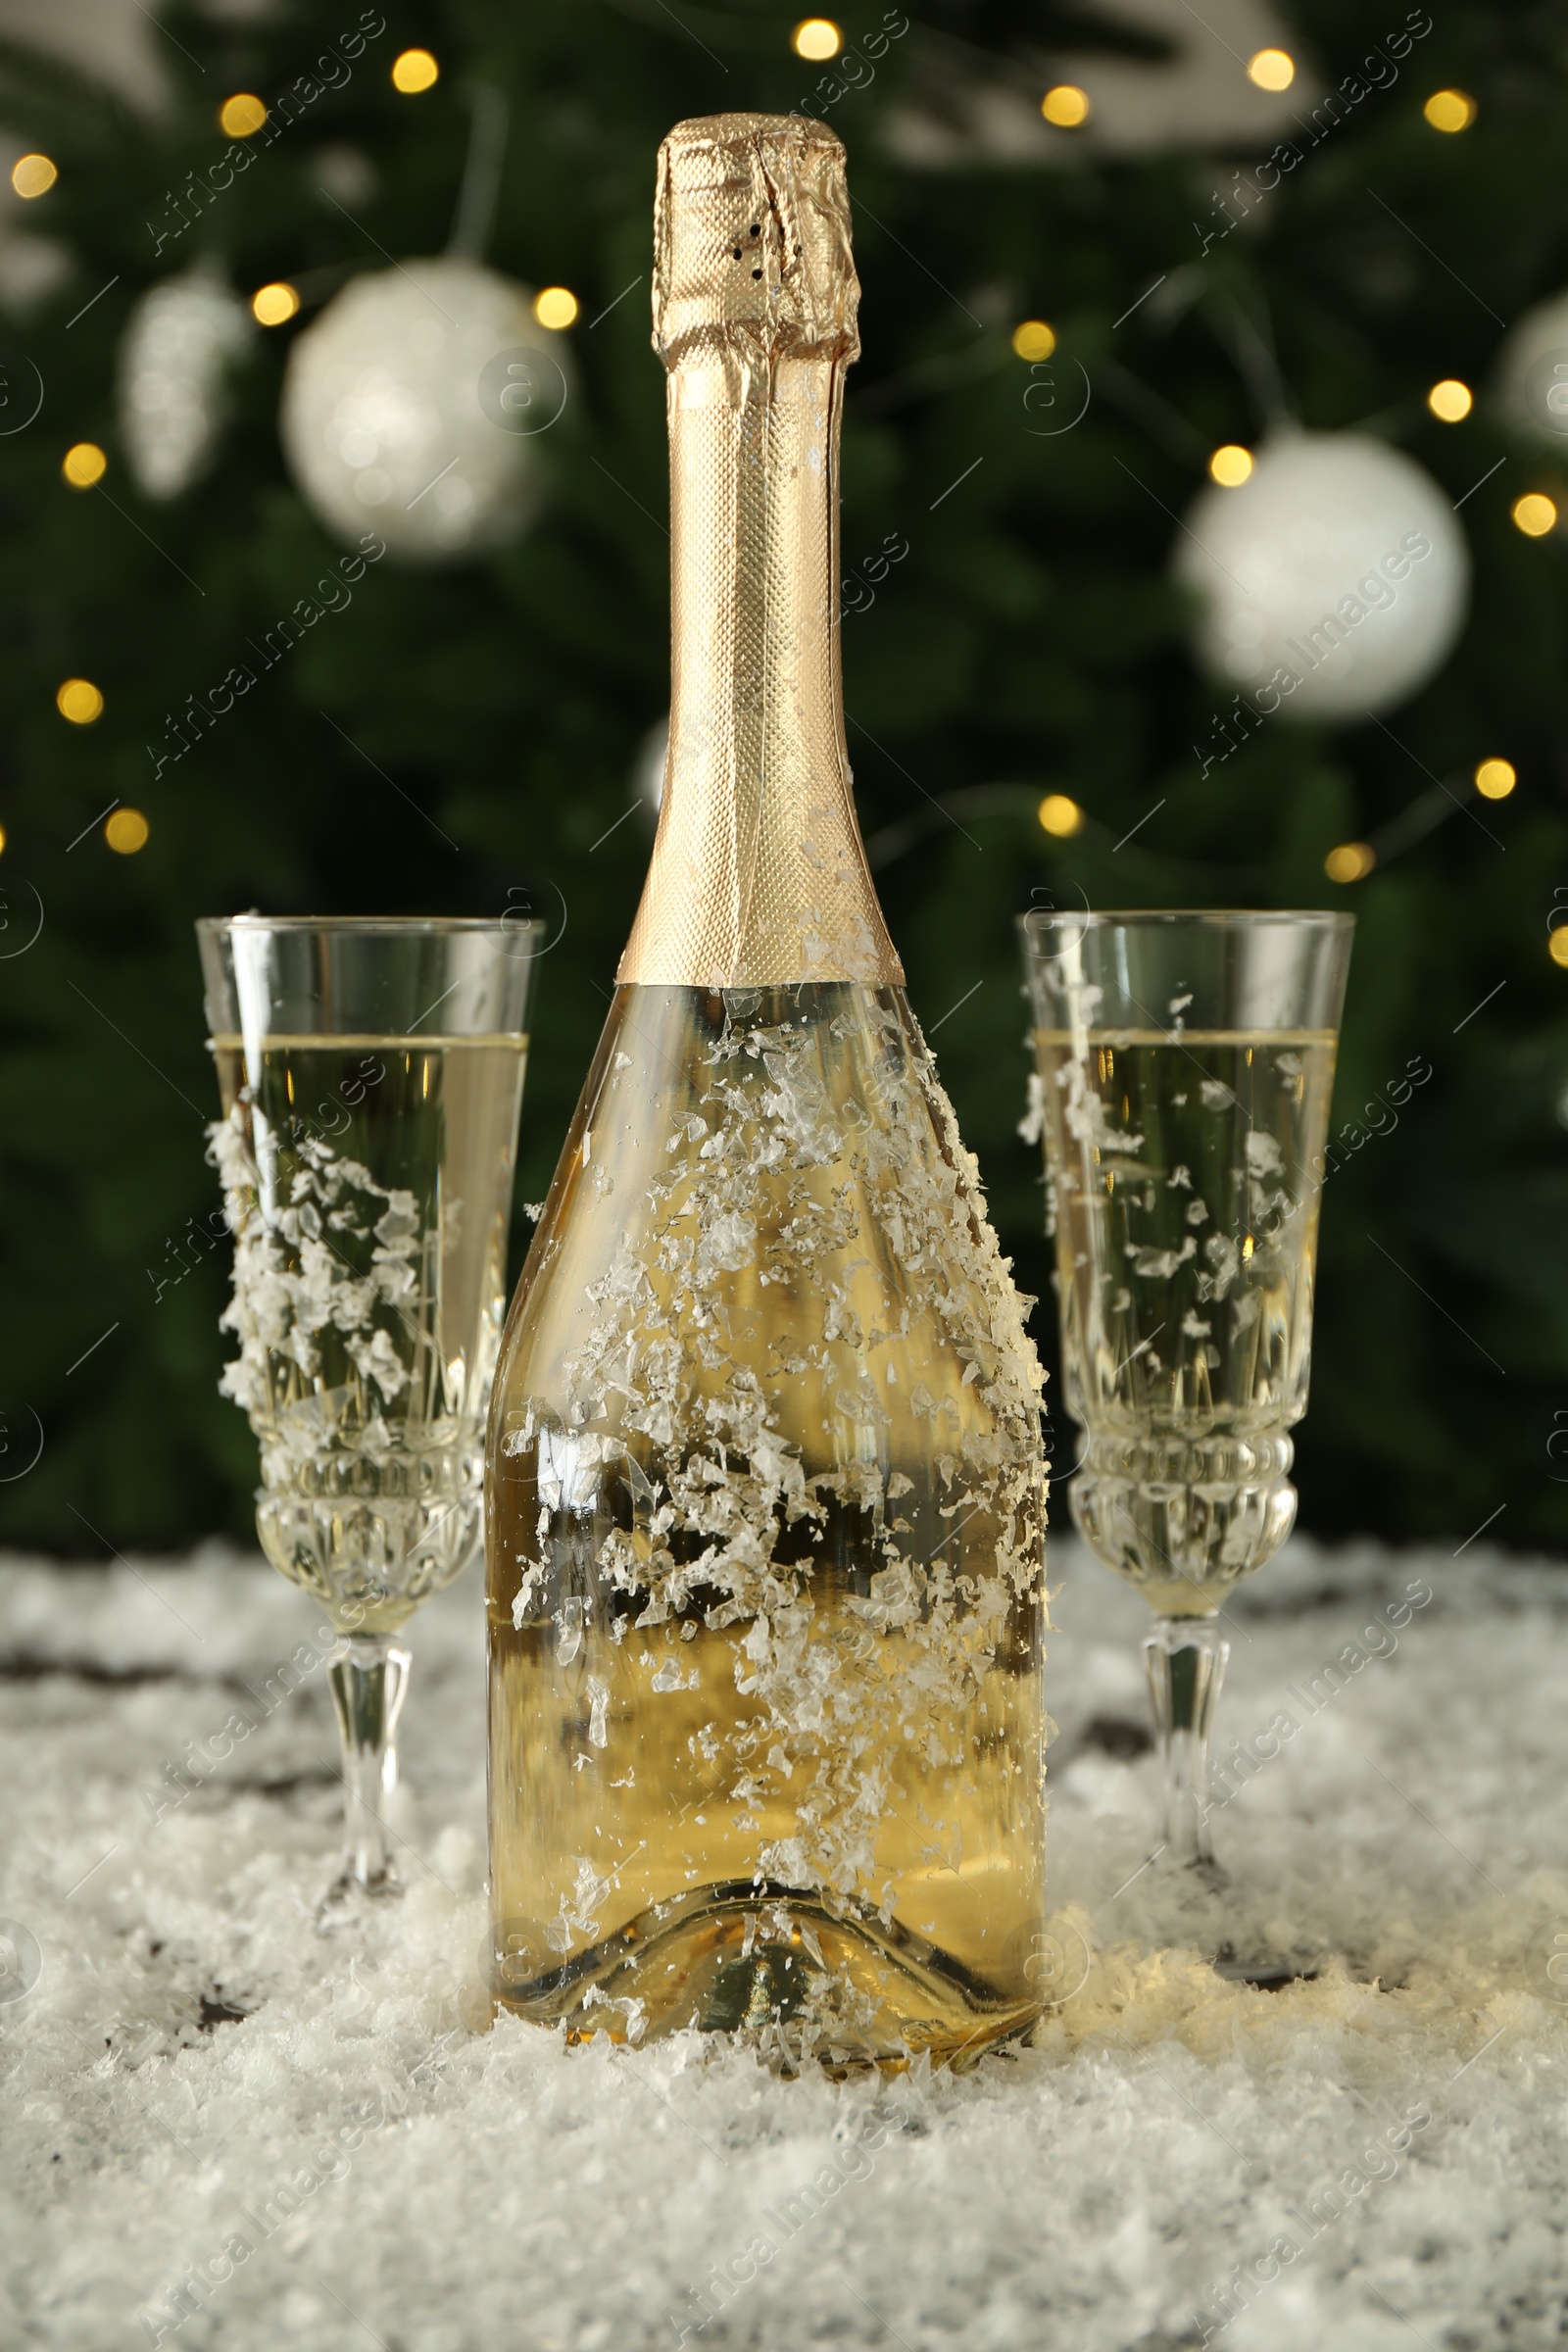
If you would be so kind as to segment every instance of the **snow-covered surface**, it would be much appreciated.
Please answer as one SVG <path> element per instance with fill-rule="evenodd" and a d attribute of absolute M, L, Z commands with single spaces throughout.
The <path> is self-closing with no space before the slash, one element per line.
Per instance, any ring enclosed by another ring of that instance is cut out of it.
<path fill-rule="evenodd" d="M 1303 1541 L 1234 1597 L 1220 1752 L 1262 1732 L 1265 1755 L 1215 1824 L 1238 1889 L 1193 1929 L 1320 1954 L 1318 1977 L 1273 1992 L 1220 1980 L 1179 1934 L 1177 1890 L 1144 1860 L 1155 1797 L 1143 1728 L 1138 1598 L 1057 1540 L 1050 1876 L 1062 2001 L 1030 2047 L 956 2079 L 776 2082 L 733 2049 L 575 2050 L 509 2018 L 490 2028 L 481 1991 L 483 1721 L 478 1588 L 471 1574 L 416 1618 L 400 1811 L 409 1892 L 364 1927 L 324 1937 L 313 1912 L 334 1857 L 339 1792 L 318 1614 L 258 1561 L 211 1547 L 179 1568 L 138 1561 L 81 1573 L 12 1560 L 0 1575 L 0 1913 L 19 1925 L 27 1991 L 0 2004 L 0 2344 L 90 2352 L 138 2343 L 330 2352 L 593 2352 L 687 2342 L 775 2348 L 902 2344 L 910 2352 L 1169 2352 L 1210 2336 L 1239 2352 L 1386 2352 L 1556 2343 L 1568 2320 L 1568 1571 L 1485 1551 L 1320 1550 Z M 178 1773 L 235 1716 L 259 1722 L 221 1762 Z M 1250 2280 L 1218 2332 L 1237 2264 Z"/>

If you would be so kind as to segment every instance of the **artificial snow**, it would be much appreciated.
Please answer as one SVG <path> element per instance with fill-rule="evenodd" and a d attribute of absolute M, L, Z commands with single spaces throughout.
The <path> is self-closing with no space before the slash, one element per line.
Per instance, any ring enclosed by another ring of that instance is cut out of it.
<path fill-rule="evenodd" d="M 407 1894 L 327 1936 L 314 1915 L 334 1862 L 340 1798 L 320 1613 L 258 1561 L 212 1546 L 181 1568 L 142 1561 L 83 1572 L 14 1560 L 0 1577 L 0 1905 L 21 1973 L 0 1978 L 0 2344 L 84 2352 L 141 2344 L 326 2352 L 633 2352 L 644 2345 L 906 2346 L 908 2352 L 1169 2352 L 1209 2339 L 1241 2352 L 1386 2352 L 1555 2344 L 1568 2325 L 1568 1927 L 1560 1646 L 1568 1643 L 1568 1575 L 1494 1553 L 1292 1546 L 1226 1603 L 1234 1653 L 1221 1712 L 1214 1833 L 1235 1884 L 1214 1914 L 1229 1932 L 1315 1957 L 1317 1977 L 1271 1992 L 1225 1980 L 1171 1936 L 1181 1890 L 1147 1856 L 1155 1802 L 1137 1643 L 1148 1620 L 1138 1597 L 1058 1539 L 1051 1659 L 1050 2014 L 1030 2048 L 988 2058 L 969 2076 L 772 2080 L 748 2053 L 697 2041 L 567 2050 L 551 2031 L 489 2016 L 483 1989 L 483 1697 L 479 1587 L 471 1574 L 416 1616 L 397 1819 Z"/>

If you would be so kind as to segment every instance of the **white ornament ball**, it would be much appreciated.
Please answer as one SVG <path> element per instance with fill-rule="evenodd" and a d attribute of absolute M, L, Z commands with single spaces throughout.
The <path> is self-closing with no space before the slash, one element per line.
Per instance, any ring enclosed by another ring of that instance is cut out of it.
<path fill-rule="evenodd" d="M 1250 478 L 1236 488 L 1206 487 L 1189 513 L 1175 556 L 1174 571 L 1202 601 L 1196 644 L 1204 667 L 1262 710 L 1312 720 L 1354 720 L 1397 705 L 1433 676 L 1454 643 L 1465 617 L 1470 565 L 1463 535 L 1445 491 L 1411 459 L 1370 435 L 1296 433 L 1270 442 L 1257 453 Z"/>
<path fill-rule="evenodd" d="M 1568 291 L 1527 312 L 1509 334 L 1497 363 L 1496 387 L 1498 401 L 1508 422 L 1524 436 L 1540 444 L 1568 444 Z"/>
<path fill-rule="evenodd" d="M 488 554 L 516 538 L 532 517 L 540 488 L 536 439 L 563 411 L 568 390 L 558 337 L 537 323 L 525 289 L 469 261 L 439 257 L 353 278 L 293 345 L 284 384 L 280 426 L 285 454 L 298 486 L 323 527 L 351 546 L 373 529 L 394 558 L 415 565 L 448 563 Z"/>
<path fill-rule="evenodd" d="M 215 458 L 227 409 L 225 378 L 228 368 L 245 351 L 255 331 L 247 309 L 220 278 L 201 268 L 154 285 L 133 305 L 119 350 L 119 403 L 121 429 L 130 474 L 143 494 L 154 500 L 172 500 L 198 480 Z"/>

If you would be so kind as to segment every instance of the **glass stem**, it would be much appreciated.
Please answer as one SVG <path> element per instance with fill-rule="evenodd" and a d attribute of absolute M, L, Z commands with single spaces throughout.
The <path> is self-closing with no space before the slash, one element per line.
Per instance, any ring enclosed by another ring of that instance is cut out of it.
<path fill-rule="evenodd" d="M 1163 1784 L 1162 1846 L 1165 1856 L 1175 1864 L 1213 1868 L 1214 1858 L 1208 1824 L 1209 1746 L 1212 1725 L 1230 1645 L 1213 1618 L 1160 1617 L 1143 1642 Z"/>
<path fill-rule="evenodd" d="M 387 1634 L 347 1636 L 329 1667 L 329 1679 L 342 1739 L 346 1840 L 342 1869 L 332 1893 L 396 1891 L 401 1884 L 391 1855 L 384 1806 L 396 1784 L 395 1732 L 406 1692 L 413 1653 Z"/>

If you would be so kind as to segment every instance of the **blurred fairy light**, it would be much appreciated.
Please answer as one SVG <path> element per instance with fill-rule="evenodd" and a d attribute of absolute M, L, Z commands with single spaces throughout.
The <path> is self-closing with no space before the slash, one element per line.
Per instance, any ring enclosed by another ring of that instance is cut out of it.
<path fill-rule="evenodd" d="M 1329 851 L 1324 860 L 1324 870 L 1329 879 L 1339 884 L 1350 884 L 1361 880 L 1372 871 L 1376 861 L 1376 854 L 1366 842 L 1351 842 L 1339 845 Z"/>
<path fill-rule="evenodd" d="M 292 318 L 302 306 L 296 287 L 286 281 L 273 281 L 263 286 L 253 295 L 251 307 L 254 316 L 263 326 L 276 326 Z"/>
<path fill-rule="evenodd" d="M 230 96 L 219 110 L 219 123 L 227 136 L 237 138 L 251 137 L 267 121 L 267 107 L 255 94 L 243 92 Z"/>
<path fill-rule="evenodd" d="M 1511 518 L 1518 529 L 1528 537 L 1536 538 L 1550 533 L 1557 521 L 1557 507 L 1544 493 L 1531 492 L 1520 497 L 1511 508 Z"/>
<path fill-rule="evenodd" d="M 1548 935 L 1548 953 L 1552 960 L 1561 967 L 1568 967 L 1568 926 L 1560 926 L 1552 929 Z M 1563 1117 L 1563 1123 L 1568 1125 L 1568 1117 Z M 1559 1117 L 1564 1115 L 1559 1108 Z"/>
<path fill-rule="evenodd" d="M 1457 422 L 1469 415 L 1473 406 L 1473 396 L 1468 386 L 1459 379 L 1443 379 L 1432 386 L 1427 395 L 1427 405 L 1432 414 L 1445 422 Z"/>
<path fill-rule="evenodd" d="M 1424 118 L 1430 125 L 1441 132 L 1453 133 L 1466 129 L 1476 118 L 1478 104 L 1470 95 L 1457 89 L 1446 88 L 1434 93 L 1426 102 L 1423 109 Z"/>
<path fill-rule="evenodd" d="M 7 842 L 7 835 L 4 826 L 0 824 L 0 853 L 3 853 Z"/>
<path fill-rule="evenodd" d="M 107 469 L 107 456 L 100 446 L 89 442 L 81 442 L 71 446 L 62 462 L 62 475 L 67 483 L 76 489 L 86 489 L 100 481 Z"/>
<path fill-rule="evenodd" d="M 432 87 L 440 76 L 438 63 L 430 51 L 420 48 L 412 48 L 401 53 L 392 66 L 391 76 L 395 89 L 405 94 L 418 94 Z"/>
<path fill-rule="evenodd" d="M 1248 62 L 1247 72 L 1250 78 L 1257 87 L 1270 92 L 1279 92 L 1288 88 L 1295 79 L 1296 65 L 1289 53 L 1276 47 L 1266 47 L 1254 53 Z"/>
<path fill-rule="evenodd" d="M 1041 102 L 1041 111 L 1045 119 L 1054 126 L 1068 128 L 1081 126 L 1090 117 L 1091 103 L 1086 92 L 1079 85 L 1059 84 L 1048 90 Z"/>
<path fill-rule="evenodd" d="M 819 18 L 808 18 L 795 24 L 790 40 L 795 53 L 804 59 L 815 62 L 830 59 L 839 53 L 843 38 L 840 27 L 830 20 Z"/>
<path fill-rule="evenodd" d="M 104 697 L 96 685 L 85 679 L 74 677 L 63 682 L 56 694 L 57 708 L 66 719 L 75 725 L 87 725 L 96 720 L 104 709 Z"/>
<path fill-rule="evenodd" d="M 1054 792 L 1045 796 L 1039 804 L 1037 815 L 1041 827 L 1054 838 L 1069 839 L 1080 831 L 1084 822 L 1084 811 L 1070 796 Z"/>
<path fill-rule="evenodd" d="M 1253 462 L 1250 452 L 1239 445 L 1223 445 L 1213 452 L 1208 462 L 1208 471 L 1213 481 L 1221 487 L 1235 487 L 1247 482 L 1253 469 Z"/>
<path fill-rule="evenodd" d="M 49 157 L 37 152 L 24 155 L 14 166 L 11 174 L 11 185 L 18 196 L 29 200 L 43 195 L 54 185 L 58 176 L 57 167 Z"/>
<path fill-rule="evenodd" d="M 578 316 L 580 306 L 575 296 L 564 286 L 551 286 L 542 290 L 535 299 L 533 307 L 535 317 L 542 325 L 558 331 L 570 326 Z"/>
<path fill-rule="evenodd" d="M 1018 325 L 1011 336 L 1011 349 L 1021 359 L 1034 364 L 1051 358 L 1056 346 L 1056 338 L 1053 329 L 1047 322 L 1039 319 L 1027 319 Z"/>
<path fill-rule="evenodd" d="M 1380 864 L 1402 855 L 1462 804 L 1450 786 L 1461 781 L 1457 770 L 1446 783 L 1437 784 L 1369 840 L 1344 842 L 1333 847 L 1323 859 L 1323 871 L 1335 884 L 1351 885 L 1360 882 Z M 1513 793 L 1519 780 L 1512 762 L 1494 754 L 1480 760 L 1470 775 L 1476 789 L 1487 801 L 1501 802 Z M 1563 951 L 1552 950 L 1559 961 L 1568 962 L 1568 921 L 1562 923 Z"/>
<path fill-rule="evenodd" d="M 122 806 L 112 812 L 104 826 L 104 837 L 111 850 L 122 856 L 133 856 L 144 847 L 149 837 L 150 829 L 147 818 L 139 809 Z"/>

